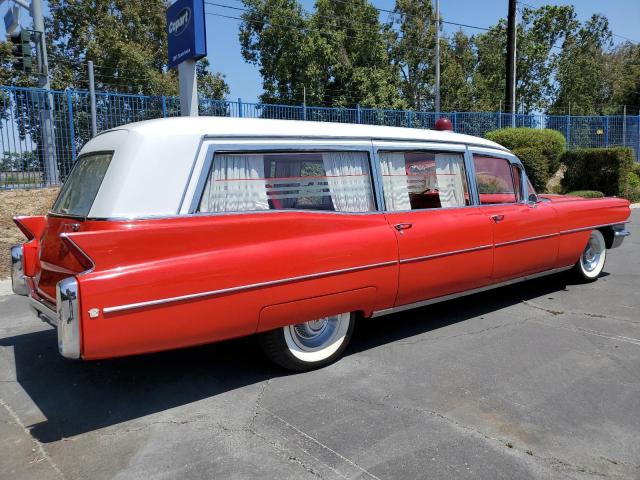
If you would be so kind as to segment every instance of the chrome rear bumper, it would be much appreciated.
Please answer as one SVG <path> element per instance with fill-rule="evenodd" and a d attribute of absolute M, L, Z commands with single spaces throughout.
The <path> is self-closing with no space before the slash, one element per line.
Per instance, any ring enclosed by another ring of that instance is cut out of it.
<path fill-rule="evenodd" d="M 37 312 L 39 314 L 45 317 L 46 321 L 54 326 L 57 326 L 58 320 L 57 312 L 49 302 L 39 298 L 34 297 L 33 294 L 28 296 L 29 303 Z"/>
<path fill-rule="evenodd" d="M 25 280 L 23 265 L 23 249 L 22 245 L 17 245 L 10 248 L 11 261 L 11 269 L 12 289 L 15 294 L 26 296 L 28 293 L 28 289 Z"/>
<path fill-rule="evenodd" d="M 30 305 L 35 309 L 39 316 L 42 315 L 47 322 L 56 327 L 57 332 L 59 353 L 65 358 L 76 359 L 80 358 L 81 354 L 81 322 L 79 306 L 79 296 L 78 283 L 74 277 L 70 277 L 58 282 L 56 289 L 56 306 L 55 306 L 32 291 L 28 297 Z"/>

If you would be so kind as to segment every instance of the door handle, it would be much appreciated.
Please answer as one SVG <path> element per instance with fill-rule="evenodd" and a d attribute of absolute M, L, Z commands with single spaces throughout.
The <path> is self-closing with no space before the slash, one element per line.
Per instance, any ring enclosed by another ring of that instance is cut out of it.
<path fill-rule="evenodd" d="M 399 223 L 401 224 L 396 224 L 395 223 L 394 228 L 401 233 L 404 231 L 402 230 L 404 230 L 412 228 L 413 225 L 410 223 Z"/>
<path fill-rule="evenodd" d="M 491 216 L 491 219 L 496 223 L 498 223 L 504 220 L 504 215 L 500 214 L 499 215 L 495 215 Z"/>

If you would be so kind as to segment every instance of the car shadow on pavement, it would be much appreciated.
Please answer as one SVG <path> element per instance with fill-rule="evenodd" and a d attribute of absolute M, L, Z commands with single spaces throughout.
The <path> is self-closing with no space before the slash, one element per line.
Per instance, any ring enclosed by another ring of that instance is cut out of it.
<path fill-rule="evenodd" d="M 51 329 L 2 339 L 0 345 L 13 347 L 17 381 L 48 420 L 29 427 L 32 435 L 41 442 L 52 442 L 187 404 L 231 390 L 288 374 L 267 361 L 260 352 L 254 338 L 250 337 L 203 346 L 161 353 L 101 361 L 81 362 L 66 360 L 58 355 L 55 329 Z M 566 288 L 566 276 L 557 275 L 414 310 L 380 318 L 361 320 L 355 334 L 347 355 L 431 331 L 519 303 L 527 299 L 551 294 Z M 392 317 L 393 328 L 388 328 Z"/>

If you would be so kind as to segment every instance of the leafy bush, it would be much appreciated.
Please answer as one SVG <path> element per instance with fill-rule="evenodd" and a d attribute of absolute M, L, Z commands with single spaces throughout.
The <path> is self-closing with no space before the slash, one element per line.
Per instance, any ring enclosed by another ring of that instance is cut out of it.
<path fill-rule="evenodd" d="M 574 196 L 582 197 L 585 198 L 603 198 L 604 194 L 602 192 L 593 190 L 582 190 L 580 191 L 575 191 L 567 193 L 567 195 Z"/>
<path fill-rule="evenodd" d="M 640 168 L 636 168 L 635 171 L 629 172 L 627 178 L 627 185 L 623 196 L 628 199 L 632 202 L 640 202 Z"/>
<path fill-rule="evenodd" d="M 525 167 L 528 176 L 537 192 L 542 192 L 546 191 L 546 186 L 550 178 L 548 158 L 537 148 L 533 147 L 522 147 L 511 150 L 520 159 Z"/>
<path fill-rule="evenodd" d="M 566 141 L 563 135 L 558 131 L 547 129 L 521 128 L 505 128 L 487 132 L 486 138 L 496 142 L 512 150 L 521 160 L 536 190 L 545 192 L 547 180 L 558 170 L 560 164 L 560 156 L 566 149 Z"/>
<path fill-rule="evenodd" d="M 630 148 L 618 147 L 598 148 L 578 149 L 565 152 L 562 156 L 561 160 L 567 167 L 562 183 L 565 190 L 571 191 L 580 190 L 594 190 L 603 192 L 607 196 L 620 196 L 633 201 L 640 200 L 640 177 L 635 172 L 634 151 Z"/>

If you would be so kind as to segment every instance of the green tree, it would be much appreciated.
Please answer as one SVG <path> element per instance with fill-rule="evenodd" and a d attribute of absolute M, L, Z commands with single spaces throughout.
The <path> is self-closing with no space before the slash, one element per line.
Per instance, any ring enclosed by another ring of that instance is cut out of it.
<path fill-rule="evenodd" d="M 627 114 L 640 114 L 640 45 L 629 42 L 626 42 L 617 46 L 611 51 L 607 57 L 609 82 L 611 86 L 612 104 L 610 113 L 619 113 L 622 106 L 627 105 Z"/>
<path fill-rule="evenodd" d="M 302 103 L 304 86 L 307 88 L 307 98 L 314 103 L 324 100 L 324 87 L 314 77 L 318 76 L 315 58 L 315 37 L 308 30 L 308 16 L 296 0 L 244 0 L 246 11 L 242 14 L 243 22 L 240 27 L 239 34 L 242 55 L 247 62 L 258 66 L 263 82 L 263 92 L 260 99 L 266 103 Z"/>
<path fill-rule="evenodd" d="M 435 69 L 434 64 L 435 32 L 436 25 L 433 21 L 432 0 L 396 0 L 394 13 L 386 26 L 387 37 L 389 42 L 389 54 L 392 61 L 399 67 L 402 77 L 400 86 L 403 97 L 411 108 L 417 110 L 424 110 L 432 108 L 434 99 Z"/>
<path fill-rule="evenodd" d="M 461 31 L 457 31 L 453 36 L 450 42 L 443 42 L 441 49 L 441 108 L 442 112 L 463 111 L 473 111 L 478 109 L 476 97 L 476 89 L 473 81 L 477 59 L 472 40 Z"/>
<path fill-rule="evenodd" d="M 557 85 L 557 94 L 551 109 L 551 113 L 566 113 L 569 106 L 572 114 L 587 115 L 606 113 L 611 104 L 613 96 L 608 70 L 608 59 L 607 50 L 611 45 L 611 34 L 606 17 L 599 15 L 593 15 L 586 23 L 566 38 L 559 59 L 558 71 L 556 75 Z"/>
<path fill-rule="evenodd" d="M 577 26 L 573 6 L 552 6 L 548 5 L 536 9 L 524 8 L 517 33 L 517 75 L 516 98 L 519 108 L 524 103 L 527 111 L 546 108 L 553 100 L 554 88 L 554 76 L 558 63 L 558 56 L 553 49 L 559 41 L 570 36 Z M 496 110 L 504 97 L 505 83 L 506 22 L 502 19 L 487 32 L 475 36 L 474 40 L 478 55 L 478 64 L 474 77 L 474 83 L 477 88 L 478 102 L 479 107 L 484 110 Z"/>
<path fill-rule="evenodd" d="M 314 14 L 306 13 L 296 0 L 243 0 L 246 8 L 239 34 L 242 51 L 245 60 L 258 66 L 263 80 L 263 93 L 260 99 L 266 103 L 278 103 L 301 104 L 305 89 L 308 103 L 347 107 L 359 104 L 370 107 L 400 108 L 404 106 L 399 90 L 399 75 L 397 67 L 390 62 L 377 10 L 366 0 L 354 0 L 347 2 L 339 2 L 332 0 L 317 0 Z"/>

